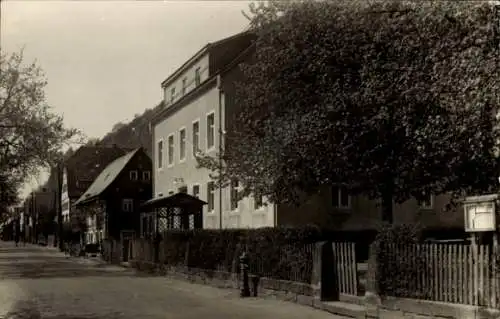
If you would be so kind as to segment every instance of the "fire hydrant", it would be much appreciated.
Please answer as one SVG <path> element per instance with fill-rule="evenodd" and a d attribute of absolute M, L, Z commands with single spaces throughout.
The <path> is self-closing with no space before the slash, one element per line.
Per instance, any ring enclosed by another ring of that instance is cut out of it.
<path fill-rule="evenodd" d="M 239 258 L 241 274 L 242 282 L 241 290 L 240 295 L 242 297 L 249 297 L 250 295 L 249 280 L 248 272 L 249 264 L 249 260 L 248 256 L 246 252 L 243 252 Z"/>

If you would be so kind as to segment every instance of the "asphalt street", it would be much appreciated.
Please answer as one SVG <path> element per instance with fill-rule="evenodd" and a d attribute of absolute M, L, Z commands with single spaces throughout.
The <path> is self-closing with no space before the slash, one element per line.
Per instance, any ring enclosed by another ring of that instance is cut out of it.
<path fill-rule="evenodd" d="M 138 274 L 133 270 L 106 264 L 93 260 L 69 257 L 53 249 L 29 245 L 25 247 L 17 247 L 11 242 L 0 242 L 0 319 L 65 319 L 132 318 L 136 319 L 181 318 L 213 319 L 218 318 L 242 318 L 331 319 L 340 318 L 328 313 L 292 303 L 254 298 L 240 299 L 237 292 L 174 280 L 163 277 Z"/>

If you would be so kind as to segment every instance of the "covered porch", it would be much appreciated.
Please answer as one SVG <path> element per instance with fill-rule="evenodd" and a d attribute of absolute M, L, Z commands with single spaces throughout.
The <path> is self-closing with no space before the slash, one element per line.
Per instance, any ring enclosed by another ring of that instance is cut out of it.
<path fill-rule="evenodd" d="M 192 229 L 199 229 L 203 227 L 203 206 L 208 203 L 186 193 L 180 192 L 170 196 L 151 199 L 141 205 L 141 237 L 148 238 L 169 229 L 187 230 Z"/>

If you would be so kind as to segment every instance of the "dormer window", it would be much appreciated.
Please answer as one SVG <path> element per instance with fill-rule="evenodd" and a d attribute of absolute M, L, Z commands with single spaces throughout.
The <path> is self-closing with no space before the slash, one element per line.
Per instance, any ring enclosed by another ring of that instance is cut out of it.
<path fill-rule="evenodd" d="M 138 179 L 138 172 L 135 170 L 131 171 L 130 172 L 130 180 L 135 181 L 139 180 Z"/>
<path fill-rule="evenodd" d="M 171 102 L 172 104 L 175 98 L 175 88 L 174 86 L 171 90 Z"/>
<path fill-rule="evenodd" d="M 187 78 L 185 76 L 182 81 L 182 95 L 185 95 L 186 93 L 187 82 Z"/>
<path fill-rule="evenodd" d="M 200 67 L 197 67 L 195 70 L 195 84 L 196 86 L 200 85 L 201 80 L 200 71 Z"/>

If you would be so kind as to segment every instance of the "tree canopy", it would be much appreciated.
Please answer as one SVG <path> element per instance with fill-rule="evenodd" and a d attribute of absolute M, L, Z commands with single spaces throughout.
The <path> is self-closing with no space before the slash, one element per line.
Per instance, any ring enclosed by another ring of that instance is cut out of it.
<path fill-rule="evenodd" d="M 497 19 L 494 7 L 487 3 L 475 2 L 340 1 L 273 2 L 251 7 L 251 26 L 257 37 L 253 59 L 241 66 L 245 77 L 238 85 L 236 100 L 239 110 L 226 129 L 222 174 L 218 174 L 219 165 L 216 159 L 203 156 L 199 159 L 200 166 L 212 169 L 216 179 L 227 181 L 237 178 L 244 186 L 244 195 L 254 192 L 268 196 L 272 202 L 297 202 L 301 194 L 310 194 L 327 185 L 344 185 L 351 193 L 382 199 L 385 220 L 392 220 L 392 201 L 400 203 L 414 197 L 451 192 L 457 196 L 469 193 L 490 191 L 498 186 L 498 133 L 495 115 L 500 104 L 500 84 Z"/>
<path fill-rule="evenodd" d="M 64 126 L 62 117 L 53 113 L 51 108 L 46 102 L 44 90 L 47 82 L 41 69 L 36 63 L 24 64 L 22 52 L 10 54 L 1 51 L 0 58 L 0 174 L 4 188 L 10 190 L 8 194 L 17 194 L 18 189 L 28 177 L 38 173 L 41 168 L 52 165 L 57 161 L 61 160 L 61 147 L 72 138 L 77 136 L 77 130 L 69 129 Z M 9 197 L 14 204 L 13 197 Z"/>

